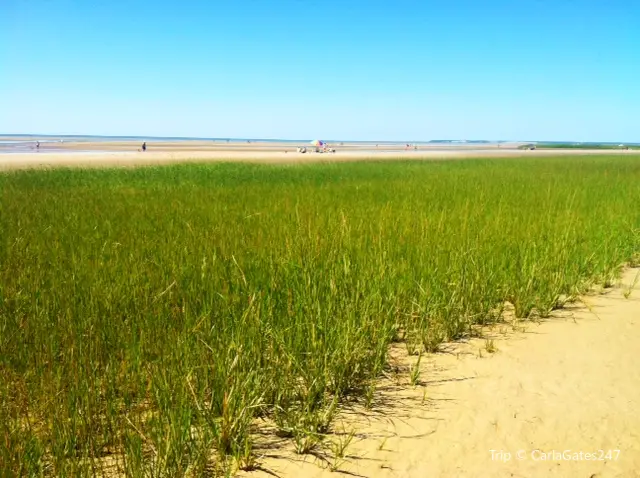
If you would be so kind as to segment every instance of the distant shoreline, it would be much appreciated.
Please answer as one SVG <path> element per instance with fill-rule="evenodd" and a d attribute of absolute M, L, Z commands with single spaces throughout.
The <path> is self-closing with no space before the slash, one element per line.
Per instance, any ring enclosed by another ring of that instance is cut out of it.
<path fill-rule="evenodd" d="M 596 141 L 548 140 L 543 139 L 533 140 L 477 139 L 440 139 L 418 140 L 414 139 L 398 140 L 379 139 L 375 140 L 308 138 L 287 139 L 283 138 L 252 138 L 188 136 L 154 136 L 130 135 L 70 134 L 11 133 L 0 133 L 0 141 L 11 139 L 22 141 L 37 140 L 41 138 L 49 140 L 65 140 L 88 141 L 96 140 L 101 141 L 213 141 L 245 142 L 249 141 L 263 143 L 307 143 L 313 140 L 318 139 L 332 143 L 383 144 L 434 144 L 438 143 L 449 144 L 492 144 L 509 143 L 563 145 L 570 145 L 574 146 L 581 145 L 587 146 L 600 145 L 616 145 L 623 144 L 631 146 L 640 146 L 640 141 Z"/>
<path fill-rule="evenodd" d="M 343 160 L 371 158 L 379 159 L 457 157 L 469 157 L 493 155 L 497 157 L 550 154 L 563 155 L 567 154 L 628 153 L 640 152 L 640 146 L 597 143 L 550 143 L 492 142 L 486 141 L 466 142 L 442 140 L 433 140 L 426 142 L 384 142 L 326 141 L 327 150 L 336 151 L 323 154 L 323 148 L 317 148 L 308 140 L 301 140 L 217 139 L 180 139 L 78 136 L 40 136 L 24 135 L 0 136 L 0 169 L 15 168 L 19 164 L 29 167 L 35 164 L 54 166 L 61 164 L 84 165 L 103 164 L 144 164 L 200 160 L 219 161 L 223 160 L 240 161 L 273 161 L 277 162 Z M 142 143 L 147 143 L 146 152 L 142 152 Z M 306 155 L 299 151 L 300 147 L 306 148 Z"/>
<path fill-rule="evenodd" d="M 231 139 L 227 140 L 215 139 L 190 139 L 168 140 L 142 138 L 136 139 L 117 137 L 100 138 L 84 137 L 70 137 L 62 138 L 52 137 L 0 136 L 0 157 L 9 154 L 29 154 L 33 153 L 44 154 L 64 152 L 82 152 L 87 154 L 112 152 L 127 153 L 139 152 L 143 143 L 147 143 L 147 153 L 155 152 L 174 153 L 187 152 L 198 155 L 211 152 L 221 153 L 242 151 L 249 152 L 262 152 L 297 153 L 300 147 L 306 148 L 309 153 L 315 152 L 316 148 L 310 140 L 288 141 L 248 139 Z M 493 150 L 518 148 L 519 143 L 491 143 L 487 142 L 469 143 L 448 143 L 439 141 L 426 143 L 390 142 L 324 141 L 325 145 L 340 152 L 361 151 L 368 151 L 372 153 L 391 153 L 411 151 L 429 151 L 440 150 L 444 151 L 477 149 L 482 150 L 489 149 Z"/>
<path fill-rule="evenodd" d="M 353 140 L 318 138 L 296 139 L 261 138 L 206 137 L 190 137 L 136 136 L 88 135 L 63 135 L 41 134 L 18 134 L 2 133 L 0 137 L 0 142 L 11 141 L 21 142 L 28 141 L 57 141 L 61 140 L 77 142 L 98 141 L 102 142 L 123 141 L 174 142 L 207 141 L 225 143 L 298 143 L 307 144 L 315 139 L 319 139 L 328 143 L 369 144 L 419 144 L 423 145 L 430 144 L 488 144 L 511 143 L 515 141 L 495 140 L 444 140 L 440 139 L 424 140 Z"/>

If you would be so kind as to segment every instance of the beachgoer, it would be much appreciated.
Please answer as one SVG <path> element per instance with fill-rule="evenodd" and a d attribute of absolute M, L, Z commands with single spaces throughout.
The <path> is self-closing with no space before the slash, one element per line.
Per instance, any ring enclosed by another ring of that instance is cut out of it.
<path fill-rule="evenodd" d="M 36 141 L 36 149 L 39 150 L 40 146 L 40 145 L 39 141 Z"/>
<path fill-rule="evenodd" d="M 146 142 L 143 142 L 142 147 L 142 151 L 145 152 L 146 150 Z"/>

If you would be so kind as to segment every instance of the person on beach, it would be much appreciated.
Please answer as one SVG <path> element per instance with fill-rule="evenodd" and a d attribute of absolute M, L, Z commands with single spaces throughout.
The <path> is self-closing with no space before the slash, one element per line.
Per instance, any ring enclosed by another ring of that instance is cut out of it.
<path fill-rule="evenodd" d="M 40 148 L 40 144 L 39 141 L 36 141 L 36 149 L 38 152 Z"/>
<path fill-rule="evenodd" d="M 146 142 L 143 142 L 142 147 L 142 151 L 145 152 L 146 150 Z"/>

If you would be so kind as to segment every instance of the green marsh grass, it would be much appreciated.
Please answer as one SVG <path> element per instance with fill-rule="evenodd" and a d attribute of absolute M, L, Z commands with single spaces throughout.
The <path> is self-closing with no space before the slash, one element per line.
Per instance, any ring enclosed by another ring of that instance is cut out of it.
<path fill-rule="evenodd" d="M 373 162 L 284 166 L 245 164 L 188 165 L 135 169 L 14 171 L 0 175 L 0 466 L 3 476 L 95 476 L 116 473 L 137 477 L 160 477 L 222 475 L 259 466 L 254 448 L 257 431 L 267 419 L 303 453 L 312 451 L 326 437 L 341 401 L 362 400 L 370 406 L 377 377 L 386 369 L 389 343 L 402 339 L 412 354 L 438 350 L 440 343 L 470 334 L 473 325 L 495 322 L 504 303 L 512 303 L 517 317 L 546 316 L 566 298 L 576 298 L 594 284 L 612 284 L 622 266 L 640 251 L 640 162 L 634 157 L 556 158 L 427 162 Z"/>

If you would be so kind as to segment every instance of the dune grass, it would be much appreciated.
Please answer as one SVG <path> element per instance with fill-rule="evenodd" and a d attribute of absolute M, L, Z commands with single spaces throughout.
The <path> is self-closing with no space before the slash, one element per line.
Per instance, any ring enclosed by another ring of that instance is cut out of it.
<path fill-rule="evenodd" d="M 279 434 L 290 438 L 300 453 L 312 451 L 329 429 L 339 403 L 370 397 L 392 341 L 403 340 L 411 354 L 437 350 L 440 343 L 467 335 L 472 325 L 496 321 L 505 300 L 513 303 L 517 316 L 546 315 L 595 283 L 611 285 L 624 262 L 637 259 L 640 245 L 640 161 L 618 156 L 433 162 L 381 162 L 277 166 L 242 164 L 189 165 L 125 170 L 58 170 L 14 172 L 0 175 L 0 468 L 5 476 L 92 476 L 110 473 L 152 477 L 201 476 L 257 466 L 253 440 L 263 418 L 276 425 Z"/>

